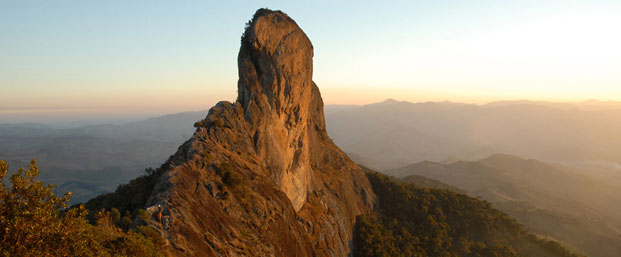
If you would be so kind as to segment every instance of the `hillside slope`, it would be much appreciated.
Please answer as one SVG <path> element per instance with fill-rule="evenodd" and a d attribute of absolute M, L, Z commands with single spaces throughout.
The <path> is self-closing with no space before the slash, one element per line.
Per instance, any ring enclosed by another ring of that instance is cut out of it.
<path fill-rule="evenodd" d="M 609 203 L 621 201 L 621 188 L 572 171 L 560 166 L 553 166 L 539 161 L 523 159 L 515 156 L 497 154 L 476 162 L 459 161 L 449 164 L 421 162 L 387 172 L 399 177 L 415 175 L 433 179 L 467 191 L 468 195 L 474 196 L 493 203 L 495 207 L 522 222 L 529 231 L 562 241 L 567 245 L 589 256 L 602 257 L 613 257 L 621 253 L 621 236 L 619 222 L 621 211 L 617 206 Z"/>
<path fill-rule="evenodd" d="M 355 244 L 355 257 L 386 256 L 504 256 L 539 256 L 544 257 L 577 256 L 558 244 L 528 233 L 513 219 L 492 207 L 490 203 L 445 189 L 432 189 L 422 188 L 410 183 L 405 183 L 373 171 L 367 170 L 367 175 L 378 198 L 379 208 L 375 216 L 361 217 L 356 225 Z"/>

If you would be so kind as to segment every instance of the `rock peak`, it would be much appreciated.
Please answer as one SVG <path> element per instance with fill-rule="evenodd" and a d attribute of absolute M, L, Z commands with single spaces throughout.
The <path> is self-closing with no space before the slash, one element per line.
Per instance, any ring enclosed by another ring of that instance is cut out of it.
<path fill-rule="evenodd" d="M 255 140 L 255 148 L 271 171 L 276 182 L 291 200 L 296 210 L 300 209 L 306 199 L 310 177 L 310 158 L 308 146 L 308 136 L 309 110 L 313 97 L 321 99 L 319 95 L 313 95 L 312 68 L 313 47 L 307 36 L 290 17 L 282 12 L 265 9 L 259 9 L 245 29 L 238 58 L 239 81 L 237 102 L 241 104 L 246 114 L 245 118 L 250 123 Z M 320 121 L 323 125 L 323 114 Z"/>
<path fill-rule="evenodd" d="M 282 12 L 259 9 L 245 28 L 238 58 L 238 98 L 235 103 L 221 102 L 211 109 L 205 120 L 198 122 L 195 134 L 169 160 L 171 169 L 163 173 L 156 185 L 146 207 L 163 205 L 165 214 L 172 216 L 175 226 L 165 232 L 175 256 L 347 256 L 351 251 L 349 243 L 352 239 L 354 224 L 357 216 L 371 211 L 375 203 L 375 196 L 366 175 L 328 137 L 325 127 L 323 104 L 319 90 L 312 80 L 312 67 L 313 48 L 309 39 L 293 20 Z"/>
<path fill-rule="evenodd" d="M 307 36 L 292 19 L 281 11 L 273 11 L 266 9 L 259 9 L 255 14 L 252 20 L 247 23 L 242 39 L 238 60 L 239 79 L 238 84 L 238 101 L 245 109 L 251 101 L 262 103 L 268 103 L 274 109 L 281 111 L 288 105 L 295 103 L 302 105 L 307 104 L 312 81 L 312 67 L 313 47 Z"/>

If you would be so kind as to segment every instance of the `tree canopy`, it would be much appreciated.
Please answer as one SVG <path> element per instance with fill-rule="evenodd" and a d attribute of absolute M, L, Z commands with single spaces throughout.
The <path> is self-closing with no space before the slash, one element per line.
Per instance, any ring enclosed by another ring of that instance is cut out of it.
<path fill-rule="evenodd" d="M 163 241 L 160 235 L 152 229 L 144 226 L 135 226 L 130 219 L 130 212 L 121 219 L 119 211 L 115 209 L 98 211 L 96 215 L 96 224 L 90 224 L 87 218 L 88 212 L 83 205 L 67 208 L 71 193 L 60 196 L 56 196 L 53 192 L 54 186 L 46 184 L 38 180 L 39 170 L 34 159 L 27 169 L 21 168 L 10 176 L 7 185 L 8 164 L 0 159 L 0 180 L 3 184 L 0 188 L 0 256 L 156 256 L 165 256 Z"/>
<path fill-rule="evenodd" d="M 379 200 L 379 207 L 375 215 L 358 217 L 354 235 L 354 256 L 361 257 L 404 256 L 490 256 L 528 256 L 577 257 L 557 243 L 540 239 L 524 230 L 520 224 L 505 214 L 493 208 L 490 203 L 444 189 L 426 189 L 368 170 L 367 175 Z"/>

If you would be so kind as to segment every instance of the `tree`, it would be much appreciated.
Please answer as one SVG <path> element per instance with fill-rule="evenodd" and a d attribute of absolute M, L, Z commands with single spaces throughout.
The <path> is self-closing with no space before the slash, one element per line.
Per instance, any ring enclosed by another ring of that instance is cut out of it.
<path fill-rule="evenodd" d="M 45 184 L 37 179 L 39 170 L 34 159 L 27 169 L 21 168 L 9 178 L 10 185 L 6 185 L 5 181 L 8 171 L 8 164 L 0 159 L 0 180 L 3 184 L 0 188 L 0 256 L 18 256 L 23 257 L 38 256 L 165 256 L 164 241 L 156 231 L 146 226 L 131 227 L 130 213 L 126 213 L 122 220 L 119 210 L 113 209 L 109 211 L 103 210 L 97 212 L 97 226 L 90 225 L 87 218 L 88 210 L 82 205 L 67 209 L 71 193 L 58 197 L 53 192 L 54 186 Z M 142 217 L 146 215 L 143 210 L 137 210 Z"/>
<path fill-rule="evenodd" d="M 71 194 L 67 193 L 61 197 L 55 196 L 53 192 L 54 186 L 45 184 L 35 179 L 39 174 L 39 170 L 34 160 L 30 164 L 28 169 L 21 168 L 9 178 L 10 185 L 6 187 L 5 180 L 8 170 L 8 164 L 0 159 L 0 179 L 2 183 L 0 190 L 0 255 L 5 256 L 100 256 L 104 253 L 100 249 L 90 225 L 85 218 L 86 214 L 85 208 L 81 206 L 61 213 L 66 206 Z"/>

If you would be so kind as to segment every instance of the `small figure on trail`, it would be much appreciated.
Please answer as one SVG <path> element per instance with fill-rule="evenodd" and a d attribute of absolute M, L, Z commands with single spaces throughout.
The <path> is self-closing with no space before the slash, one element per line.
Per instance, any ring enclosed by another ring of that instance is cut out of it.
<path fill-rule="evenodd" d="M 194 133 L 195 136 L 200 136 L 204 134 L 205 134 L 205 127 L 198 127 L 198 128 Z"/>
<path fill-rule="evenodd" d="M 163 226 L 164 230 L 168 230 L 171 217 L 167 215 L 163 217 Z"/>
<path fill-rule="evenodd" d="M 160 223 L 162 223 L 162 215 L 163 207 L 160 205 L 158 205 L 158 209 L 157 218 Z"/>
<path fill-rule="evenodd" d="M 176 167 L 175 166 L 172 160 L 169 162 L 169 169 L 172 171 L 174 171 Z"/>

